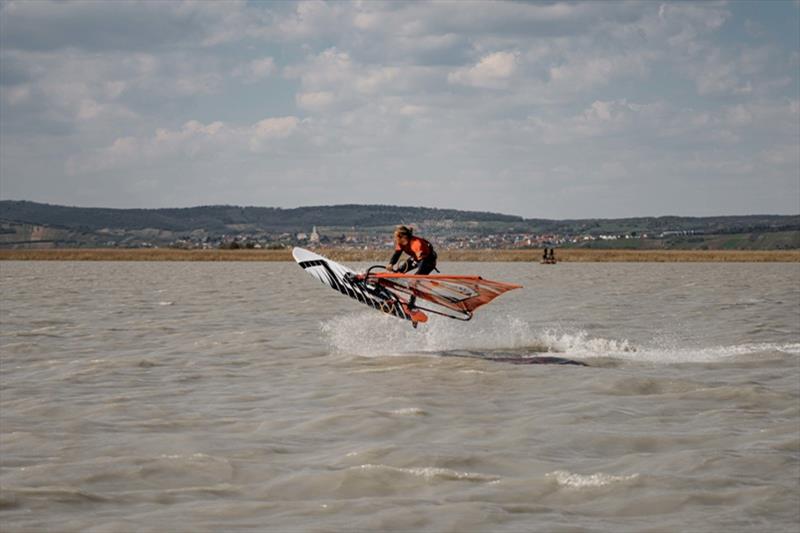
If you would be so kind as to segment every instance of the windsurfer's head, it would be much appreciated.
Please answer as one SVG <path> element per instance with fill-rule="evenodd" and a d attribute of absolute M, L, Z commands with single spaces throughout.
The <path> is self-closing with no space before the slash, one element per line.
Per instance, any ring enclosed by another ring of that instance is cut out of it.
<path fill-rule="evenodd" d="M 413 233 L 413 229 L 404 225 L 398 225 L 395 229 L 394 234 L 394 238 L 396 243 L 403 245 L 407 244 L 409 240 Z"/>

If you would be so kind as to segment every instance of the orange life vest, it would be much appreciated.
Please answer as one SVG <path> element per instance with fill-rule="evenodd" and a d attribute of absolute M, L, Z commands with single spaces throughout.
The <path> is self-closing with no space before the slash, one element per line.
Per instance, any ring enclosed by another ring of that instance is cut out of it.
<path fill-rule="evenodd" d="M 431 243 L 424 239 L 414 236 L 408 237 L 408 244 L 405 246 L 396 245 L 395 250 L 397 252 L 403 251 L 417 261 L 420 261 L 431 254 L 433 250 Z"/>

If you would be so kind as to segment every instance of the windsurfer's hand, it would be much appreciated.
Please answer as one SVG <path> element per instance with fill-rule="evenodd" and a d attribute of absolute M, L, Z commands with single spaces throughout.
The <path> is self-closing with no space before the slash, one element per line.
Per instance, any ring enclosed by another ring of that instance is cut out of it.
<path fill-rule="evenodd" d="M 385 268 L 389 271 L 394 271 L 394 264 L 387 264 Z"/>

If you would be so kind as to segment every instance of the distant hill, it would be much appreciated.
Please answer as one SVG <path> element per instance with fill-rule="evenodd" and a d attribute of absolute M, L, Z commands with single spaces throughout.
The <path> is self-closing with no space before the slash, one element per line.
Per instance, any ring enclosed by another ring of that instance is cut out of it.
<path fill-rule="evenodd" d="M 86 231 L 95 231 L 106 228 L 137 229 L 153 228 L 179 232 L 202 228 L 211 232 L 223 232 L 247 226 L 264 231 L 283 231 L 308 230 L 311 226 L 370 227 L 400 224 L 405 222 L 428 220 L 436 221 L 521 222 L 523 217 L 492 213 L 418 207 L 404 207 L 385 205 L 345 205 L 304 207 L 289 209 L 265 207 L 246 207 L 223 205 L 185 208 L 145 209 L 121 209 L 70 207 L 23 201 L 0 201 L 0 219 Z"/>
<path fill-rule="evenodd" d="M 415 225 L 420 231 L 443 244 L 461 242 L 459 246 L 500 247 L 532 245 L 532 235 L 552 235 L 557 242 L 567 246 L 657 248 L 738 248 L 767 249 L 800 247 L 800 215 L 763 215 L 700 217 L 646 217 L 615 219 L 588 219 L 566 220 L 531 219 L 498 213 L 387 205 L 345 205 L 304 207 L 289 209 L 224 205 L 160 209 L 122 209 L 71 207 L 23 201 L 0 200 L 0 245 L 12 246 L 47 243 L 54 246 L 115 246 L 168 245 L 178 240 L 197 242 L 214 242 L 234 236 L 275 245 L 290 245 L 303 238 L 295 236 L 317 226 L 321 234 L 345 244 L 344 234 L 365 236 L 356 238 L 355 243 L 369 246 L 386 241 L 392 226 L 402 223 Z M 613 235 L 629 237 L 625 242 L 605 239 Z M 562 239 L 569 236 L 596 237 L 567 241 Z"/>

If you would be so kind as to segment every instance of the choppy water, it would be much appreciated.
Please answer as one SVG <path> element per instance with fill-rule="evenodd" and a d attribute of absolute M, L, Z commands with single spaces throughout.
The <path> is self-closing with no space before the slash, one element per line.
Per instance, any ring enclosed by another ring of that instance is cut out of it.
<path fill-rule="evenodd" d="M 797 531 L 800 515 L 800 264 L 446 264 L 442 270 L 522 283 L 526 288 L 502 296 L 466 323 L 436 319 L 417 330 L 349 300 L 318 283 L 292 263 L 100 263 L 0 262 L 2 307 L 0 318 L 0 530 L 12 531 L 208 531 L 246 529 L 311 532 L 385 530 L 442 531 Z M 591 367 L 506 364 L 481 357 L 520 358 L 545 352 L 586 362 Z"/>

